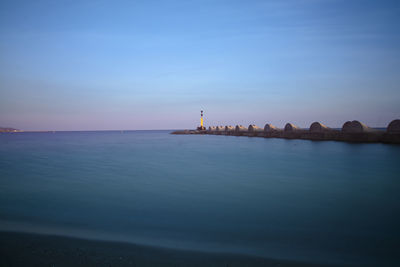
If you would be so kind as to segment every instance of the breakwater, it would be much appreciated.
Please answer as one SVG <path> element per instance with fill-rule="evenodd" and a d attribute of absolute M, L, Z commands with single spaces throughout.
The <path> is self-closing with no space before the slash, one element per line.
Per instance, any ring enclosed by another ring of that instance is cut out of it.
<path fill-rule="evenodd" d="M 253 124 L 246 127 L 242 125 L 230 126 L 211 126 L 206 130 L 183 130 L 171 132 L 173 134 L 205 134 L 220 135 L 243 136 L 253 137 L 274 138 L 296 139 L 317 140 L 324 141 L 322 140 L 353 142 L 359 142 L 372 143 L 376 142 L 387 143 L 400 144 L 400 120 L 396 119 L 389 123 L 386 129 L 383 130 L 372 128 L 356 120 L 352 121 L 348 121 L 344 123 L 341 129 L 333 129 L 319 122 L 313 122 L 308 129 L 298 127 L 291 123 L 287 123 L 284 128 L 280 128 L 268 123 L 262 128 Z"/>

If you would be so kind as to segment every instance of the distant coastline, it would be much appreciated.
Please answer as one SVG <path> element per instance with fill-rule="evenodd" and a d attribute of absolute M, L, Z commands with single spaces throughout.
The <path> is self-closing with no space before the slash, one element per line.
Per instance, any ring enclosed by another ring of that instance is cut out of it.
<path fill-rule="evenodd" d="M 0 127 L 0 133 L 5 132 L 22 132 L 21 130 L 13 128 L 4 127 Z"/>

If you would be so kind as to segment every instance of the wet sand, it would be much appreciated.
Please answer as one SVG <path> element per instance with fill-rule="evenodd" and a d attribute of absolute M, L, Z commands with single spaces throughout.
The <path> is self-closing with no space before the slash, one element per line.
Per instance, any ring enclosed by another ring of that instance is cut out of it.
<path fill-rule="evenodd" d="M 71 266 L 187 266 L 219 266 L 223 267 L 230 266 L 274 266 L 278 267 L 311 266 L 329 266 L 281 260 L 268 259 L 242 255 L 218 253 L 209 253 L 188 251 L 169 249 L 115 242 L 87 240 L 67 237 L 22 233 L 8 232 L 0 232 L 0 266 Z"/>

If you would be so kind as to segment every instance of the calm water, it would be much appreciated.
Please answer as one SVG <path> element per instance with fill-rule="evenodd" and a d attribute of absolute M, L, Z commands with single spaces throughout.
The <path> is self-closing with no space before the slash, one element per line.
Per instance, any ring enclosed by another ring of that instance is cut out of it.
<path fill-rule="evenodd" d="M 385 262 L 400 262 L 397 253 L 400 249 L 400 146 L 379 144 L 352 144 L 348 143 L 218 136 L 170 135 L 168 131 L 134 131 L 130 132 L 72 132 L 0 134 L 0 230 L 26 231 L 111 240 L 121 240 L 143 244 L 210 251 L 225 251 L 259 255 L 269 257 L 335 263 L 375 264 Z"/>

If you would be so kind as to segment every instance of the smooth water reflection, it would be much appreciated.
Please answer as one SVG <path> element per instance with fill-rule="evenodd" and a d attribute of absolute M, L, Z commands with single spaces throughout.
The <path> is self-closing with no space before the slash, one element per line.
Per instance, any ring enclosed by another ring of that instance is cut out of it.
<path fill-rule="evenodd" d="M 338 142 L 314 142 L 310 141 L 219 136 L 181 135 L 170 135 L 168 131 L 135 131 L 131 132 L 72 132 L 0 134 L 0 229 L 46 232 L 84 237 L 127 241 L 155 245 L 191 249 L 247 253 L 276 258 L 284 258 L 325 262 L 361 262 L 370 263 L 397 260 L 400 218 L 399 174 L 400 168 L 400 146 L 377 144 L 353 144 Z"/>

